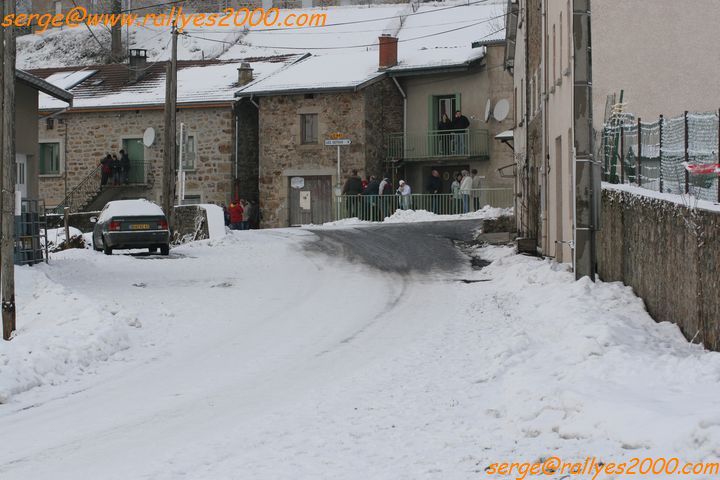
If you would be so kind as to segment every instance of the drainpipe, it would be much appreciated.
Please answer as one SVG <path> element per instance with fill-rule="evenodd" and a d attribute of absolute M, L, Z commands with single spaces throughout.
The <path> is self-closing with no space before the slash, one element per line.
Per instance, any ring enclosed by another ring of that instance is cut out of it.
<path fill-rule="evenodd" d="M 542 247 L 543 255 L 550 256 L 550 248 L 548 244 L 549 235 L 548 228 L 548 212 L 547 207 L 548 201 L 547 197 L 548 193 L 548 168 L 549 164 L 548 159 L 548 117 L 547 108 L 549 100 L 550 82 L 547 65 L 548 61 L 548 45 L 547 36 L 548 32 L 547 5 L 547 1 L 542 1 L 542 33 L 541 70 L 543 81 L 542 124 L 541 189 L 541 227 L 540 238 Z"/>
<path fill-rule="evenodd" d="M 403 157 L 405 157 L 407 149 L 407 96 L 406 94 L 395 77 L 394 76 L 390 78 L 392 78 L 398 90 L 403 98 Z M 393 171 L 393 186 L 395 183 L 394 173 Z"/>
<path fill-rule="evenodd" d="M 249 98 L 249 100 L 259 111 L 259 106 L 253 99 L 253 95 L 251 94 Z"/>

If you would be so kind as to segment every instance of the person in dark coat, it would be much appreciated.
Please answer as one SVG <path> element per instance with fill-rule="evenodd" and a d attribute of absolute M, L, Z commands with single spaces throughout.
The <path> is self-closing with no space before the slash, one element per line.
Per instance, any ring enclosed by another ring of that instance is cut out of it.
<path fill-rule="evenodd" d="M 106 185 L 110 176 L 112 172 L 111 161 L 112 163 L 112 156 L 108 153 L 102 160 L 100 163 L 101 167 L 101 186 Z"/>
<path fill-rule="evenodd" d="M 449 130 L 452 130 L 452 122 L 447 114 L 443 113 L 440 121 L 438 125 L 438 133 L 439 131 L 437 146 L 440 154 L 445 154 L 450 153 L 451 148 L 451 143 L 452 135 Z"/>
<path fill-rule="evenodd" d="M 366 209 L 368 214 L 366 220 L 375 221 L 377 220 L 378 199 L 380 182 L 375 176 L 370 176 L 368 184 L 362 194 L 362 195 L 366 196 Z"/>
<path fill-rule="evenodd" d="M 433 213 L 438 213 L 438 205 L 439 197 L 435 196 L 442 193 L 442 181 L 439 173 L 437 170 L 433 169 L 426 185 L 426 189 L 427 193 L 432 194 L 431 201 L 431 208 Z"/>
<path fill-rule="evenodd" d="M 112 155 L 111 167 L 113 178 L 113 185 L 119 185 L 121 181 L 122 169 L 121 163 L 117 156 L 118 155 Z"/>
<path fill-rule="evenodd" d="M 129 178 L 129 174 L 131 166 L 129 157 L 124 150 L 120 150 L 120 161 L 122 177 L 122 184 L 128 184 Z"/>
<path fill-rule="evenodd" d="M 353 168 L 352 175 L 346 180 L 341 193 L 349 198 L 346 198 L 346 205 L 349 218 L 352 218 L 357 216 L 359 198 L 354 198 L 362 193 L 363 189 L 362 181 L 358 174 L 357 170 Z"/>
<path fill-rule="evenodd" d="M 470 125 L 468 118 L 463 115 L 460 110 L 455 112 L 455 116 L 452 123 L 452 129 L 454 130 L 456 154 L 466 155 L 466 145 L 467 130 Z"/>

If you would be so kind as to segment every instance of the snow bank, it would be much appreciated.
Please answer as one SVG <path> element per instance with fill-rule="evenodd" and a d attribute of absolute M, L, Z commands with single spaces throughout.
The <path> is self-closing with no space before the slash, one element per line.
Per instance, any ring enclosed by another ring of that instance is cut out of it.
<path fill-rule="evenodd" d="M 576 281 L 565 265 L 513 254 L 511 248 L 484 248 L 479 251 L 494 262 L 480 273 L 492 282 L 470 286 L 467 293 L 474 300 L 468 309 L 470 317 L 483 321 L 485 333 L 477 338 L 484 361 L 472 363 L 473 376 L 488 389 L 482 403 L 482 411 L 494 413 L 488 416 L 487 430 L 490 435 L 502 433 L 504 441 L 494 446 L 495 454 L 519 455 L 531 461 L 551 451 L 566 458 L 584 458 L 589 452 L 607 462 L 631 456 L 657 456 L 669 454 L 688 460 L 717 457 L 717 447 L 720 443 L 720 418 L 717 412 L 717 400 L 720 396 L 720 355 L 687 342 L 675 324 L 656 323 L 645 310 L 643 302 L 621 283 L 593 283 L 587 278 Z"/>
<path fill-rule="evenodd" d="M 614 184 L 603 182 L 602 188 L 608 190 L 621 191 L 648 198 L 663 200 L 690 208 L 696 208 L 716 212 L 720 212 L 720 204 L 711 202 L 706 200 L 702 200 L 690 195 L 683 195 L 667 193 L 661 193 L 657 191 L 646 189 L 635 185 L 621 184 Z"/>
<path fill-rule="evenodd" d="M 461 220 L 472 219 L 488 219 L 497 218 L 503 216 L 513 215 L 513 208 L 500 208 L 492 207 L 488 205 L 479 210 L 465 214 L 444 215 L 440 215 L 424 210 L 403 210 L 399 209 L 394 213 L 386 218 L 381 222 L 374 222 L 362 220 L 356 217 L 332 222 L 327 222 L 319 226 L 311 225 L 306 226 L 315 228 L 322 227 L 348 227 L 375 224 L 384 223 L 390 224 L 399 223 L 412 223 Z"/>
<path fill-rule="evenodd" d="M 220 238 L 226 235 L 226 229 L 223 209 L 220 206 L 212 204 L 200 204 L 199 207 L 203 208 L 206 212 L 208 223 L 209 239 L 215 239 Z"/>
<path fill-rule="evenodd" d="M 73 373 L 93 373 L 98 362 L 106 361 L 115 353 L 129 347 L 128 332 L 132 326 L 140 326 L 134 315 L 113 305 L 101 305 L 74 291 L 70 291 L 48 279 L 43 270 L 48 267 L 41 265 L 16 269 L 18 300 L 18 328 L 12 341 L 0 343 L 0 403 L 5 403 L 14 395 L 41 385 L 54 385 L 67 381 Z M 82 254 L 87 255 L 88 251 L 82 250 Z"/>
<path fill-rule="evenodd" d="M 47 229 L 47 235 L 48 249 L 58 245 L 66 240 L 64 228 L 56 228 L 52 229 Z M 82 236 L 83 234 L 80 230 L 74 227 L 69 227 L 70 238 L 77 236 Z M 44 248 L 44 232 L 41 230 L 40 234 L 41 242 Z"/>

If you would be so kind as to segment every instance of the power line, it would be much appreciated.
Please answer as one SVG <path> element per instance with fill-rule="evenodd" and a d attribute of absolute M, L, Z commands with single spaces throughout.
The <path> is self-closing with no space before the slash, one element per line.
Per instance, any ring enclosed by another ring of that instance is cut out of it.
<path fill-rule="evenodd" d="M 252 44 L 247 46 L 259 48 L 290 50 L 303 50 L 307 51 L 314 50 L 335 50 L 372 47 L 378 45 L 376 41 L 375 43 L 327 47 L 300 47 L 294 46 L 290 47 L 286 46 L 267 46 Z M 411 41 L 428 38 L 453 32 L 472 27 L 495 20 L 501 17 L 494 17 L 471 24 L 439 32 L 406 39 L 399 39 L 398 43 Z M 192 35 L 185 33 L 187 37 L 213 42 L 232 45 L 240 45 L 240 42 L 231 42 Z M 492 32 L 480 38 L 481 39 L 486 38 L 499 32 L 505 29 L 504 25 L 503 27 Z"/>
<path fill-rule="evenodd" d="M 488 0 L 478 0 L 435 9 L 385 17 L 343 22 L 313 26 L 268 28 L 252 30 L 258 32 L 301 29 L 316 28 L 324 28 L 336 26 L 350 25 L 396 19 L 400 19 L 423 14 L 434 13 L 451 9 L 487 3 Z M 121 13 L 146 9 L 162 6 L 173 5 L 187 0 L 175 0 L 172 1 L 124 10 Z M 504 13 L 501 17 L 505 17 Z"/>

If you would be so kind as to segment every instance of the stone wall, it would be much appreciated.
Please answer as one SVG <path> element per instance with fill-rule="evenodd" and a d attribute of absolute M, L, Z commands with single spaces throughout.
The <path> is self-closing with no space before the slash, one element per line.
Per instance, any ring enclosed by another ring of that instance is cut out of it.
<path fill-rule="evenodd" d="M 714 350 L 720 350 L 720 268 L 720 212 L 692 209 L 667 201 L 634 195 L 630 193 L 606 189 L 602 196 L 602 223 L 598 238 L 598 268 L 601 279 L 605 281 L 620 281 L 630 286 L 645 302 L 648 311 L 656 320 L 676 323 L 687 338 Z"/>
<path fill-rule="evenodd" d="M 174 225 L 172 226 L 173 236 L 172 243 L 176 245 L 193 241 L 206 239 L 210 238 L 207 217 L 207 213 L 205 209 L 194 205 L 175 206 L 173 221 Z"/>
<path fill-rule="evenodd" d="M 146 166 L 146 183 L 149 187 L 149 199 L 160 203 L 162 190 L 163 124 L 163 110 L 134 110 L 130 111 L 95 112 L 76 112 L 64 114 L 54 123 L 54 128 L 48 129 L 45 120 L 39 120 L 39 141 L 58 141 L 64 151 L 64 172 L 58 175 L 40 176 L 39 195 L 49 207 L 56 205 L 97 166 L 107 152 L 116 153 L 122 148 L 122 140 L 126 138 L 142 138 L 145 130 L 151 126 L 155 131 L 155 143 L 144 151 Z M 232 189 L 234 148 L 233 149 L 234 127 L 233 111 L 229 106 L 213 108 L 182 108 L 178 111 L 177 123 L 184 122 L 187 126 L 189 135 L 194 135 L 196 142 L 196 170 L 186 172 L 186 195 L 200 195 L 203 202 L 221 203 L 229 201 Z"/>
<path fill-rule="evenodd" d="M 274 96 L 260 98 L 259 131 L 259 198 L 263 227 L 278 227 L 287 226 L 289 221 L 288 202 L 289 178 L 293 175 L 330 175 L 334 185 L 336 181 L 337 150 L 326 146 L 322 143 L 334 132 L 341 132 L 353 142 L 350 146 L 342 147 L 341 162 L 341 182 L 356 168 L 361 176 L 382 173 L 381 165 L 385 158 L 386 148 L 383 128 L 392 121 L 402 125 L 402 100 L 399 93 L 391 88 L 390 80 L 385 79 L 379 83 L 357 92 L 344 92 Z M 300 114 L 318 114 L 318 144 L 301 144 L 300 129 Z"/>

